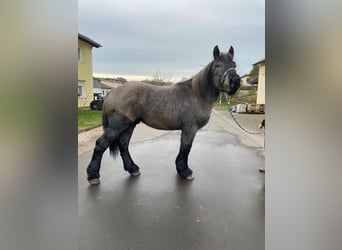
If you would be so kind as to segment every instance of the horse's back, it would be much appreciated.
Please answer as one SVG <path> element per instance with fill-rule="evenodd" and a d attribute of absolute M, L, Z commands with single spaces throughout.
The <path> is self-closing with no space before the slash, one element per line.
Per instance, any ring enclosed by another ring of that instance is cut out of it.
<path fill-rule="evenodd" d="M 104 102 L 104 108 L 105 112 L 117 112 L 123 115 L 132 121 L 132 122 L 141 121 L 152 127 L 159 129 L 181 129 L 185 115 L 186 116 L 192 115 L 189 111 L 191 104 L 191 86 L 188 84 L 177 84 L 169 86 L 158 86 L 142 83 L 130 82 L 113 90 L 106 98 Z"/>
<path fill-rule="evenodd" d="M 105 112 L 117 112 L 125 116 L 132 121 L 137 121 L 135 120 L 140 119 L 142 115 L 150 110 L 159 102 L 169 94 L 163 92 L 168 91 L 169 87 L 162 87 L 144 83 L 136 82 L 129 82 L 112 90 L 105 99 L 103 105 Z"/>

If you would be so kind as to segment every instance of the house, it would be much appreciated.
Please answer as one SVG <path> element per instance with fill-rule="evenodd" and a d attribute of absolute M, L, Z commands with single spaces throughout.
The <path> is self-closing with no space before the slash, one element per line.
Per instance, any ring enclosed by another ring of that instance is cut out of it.
<path fill-rule="evenodd" d="M 251 80 L 250 75 L 246 74 L 242 76 L 241 77 L 241 86 L 246 86 L 250 87 L 253 86 L 257 86 L 258 84 L 258 78 L 254 79 Z"/>
<path fill-rule="evenodd" d="M 265 104 L 265 59 L 263 59 L 253 64 L 254 65 L 259 65 L 258 82 L 257 100 L 257 104 Z"/>
<path fill-rule="evenodd" d="M 240 77 L 241 81 L 241 83 L 240 81 L 241 86 L 251 86 L 248 81 L 249 77 L 249 75 L 248 74 L 244 74 L 244 75 Z"/>
<path fill-rule="evenodd" d="M 93 78 L 92 55 L 92 49 L 93 47 L 97 48 L 102 47 L 100 44 L 89 38 L 79 33 L 78 34 L 78 107 L 88 107 L 90 103 L 93 99 Z"/>
<path fill-rule="evenodd" d="M 101 83 L 101 81 L 97 79 L 93 79 L 93 88 L 94 94 L 99 94 L 103 96 L 105 96 L 111 91 L 112 87 L 109 86 Z"/>

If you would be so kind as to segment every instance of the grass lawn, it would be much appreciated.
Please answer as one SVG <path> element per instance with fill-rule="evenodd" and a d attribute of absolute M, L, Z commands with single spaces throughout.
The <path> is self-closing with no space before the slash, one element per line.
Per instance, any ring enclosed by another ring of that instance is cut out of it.
<path fill-rule="evenodd" d="M 92 128 L 98 126 L 102 124 L 102 111 L 84 110 L 78 110 L 78 131 L 82 130 L 83 129 Z"/>

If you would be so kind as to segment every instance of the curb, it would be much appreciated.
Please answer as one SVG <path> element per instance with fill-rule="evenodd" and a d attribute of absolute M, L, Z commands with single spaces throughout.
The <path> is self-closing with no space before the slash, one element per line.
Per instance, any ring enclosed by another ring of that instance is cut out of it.
<path fill-rule="evenodd" d="M 78 134 L 80 134 L 80 133 L 88 131 L 102 126 L 102 124 L 98 124 L 100 125 L 95 125 L 90 127 L 78 130 Z"/>

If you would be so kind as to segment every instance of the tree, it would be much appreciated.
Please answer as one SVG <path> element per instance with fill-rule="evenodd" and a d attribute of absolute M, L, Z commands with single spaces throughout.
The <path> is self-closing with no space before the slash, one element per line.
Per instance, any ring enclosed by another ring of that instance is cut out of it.
<path fill-rule="evenodd" d="M 171 78 L 172 80 L 172 75 L 168 72 L 164 71 L 159 68 L 157 68 L 155 74 L 154 72 L 152 80 L 143 80 L 143 82 L 150 83 L 150 84 L 162 86 L 167 85 L 171 85 L 172 83 Z"/>
<path fill-rule="evenodd" d="M 228 97 L 227 93 L 221 92 L 220 93 L 218 97 L 217 102 L 221 105 L 223 103 L 228 103 L 229 99 L 229 95 Z"/>
<path fill-rule="evenodd" d="M 118 77 L 113 80 L 116 81 L 123 83 L 126 83 L 127 81 L 128 80 L 122 77 Z"/>
<path fill-rule="evenodd" d="M 254 80 L 258 79 L 259 71 L 259 64 L 255 65 L 253 65 L 253 67 L 250 72 L 249 75 L 249 80 L 248 78 L 247 82 L 252 82 Z"/>

